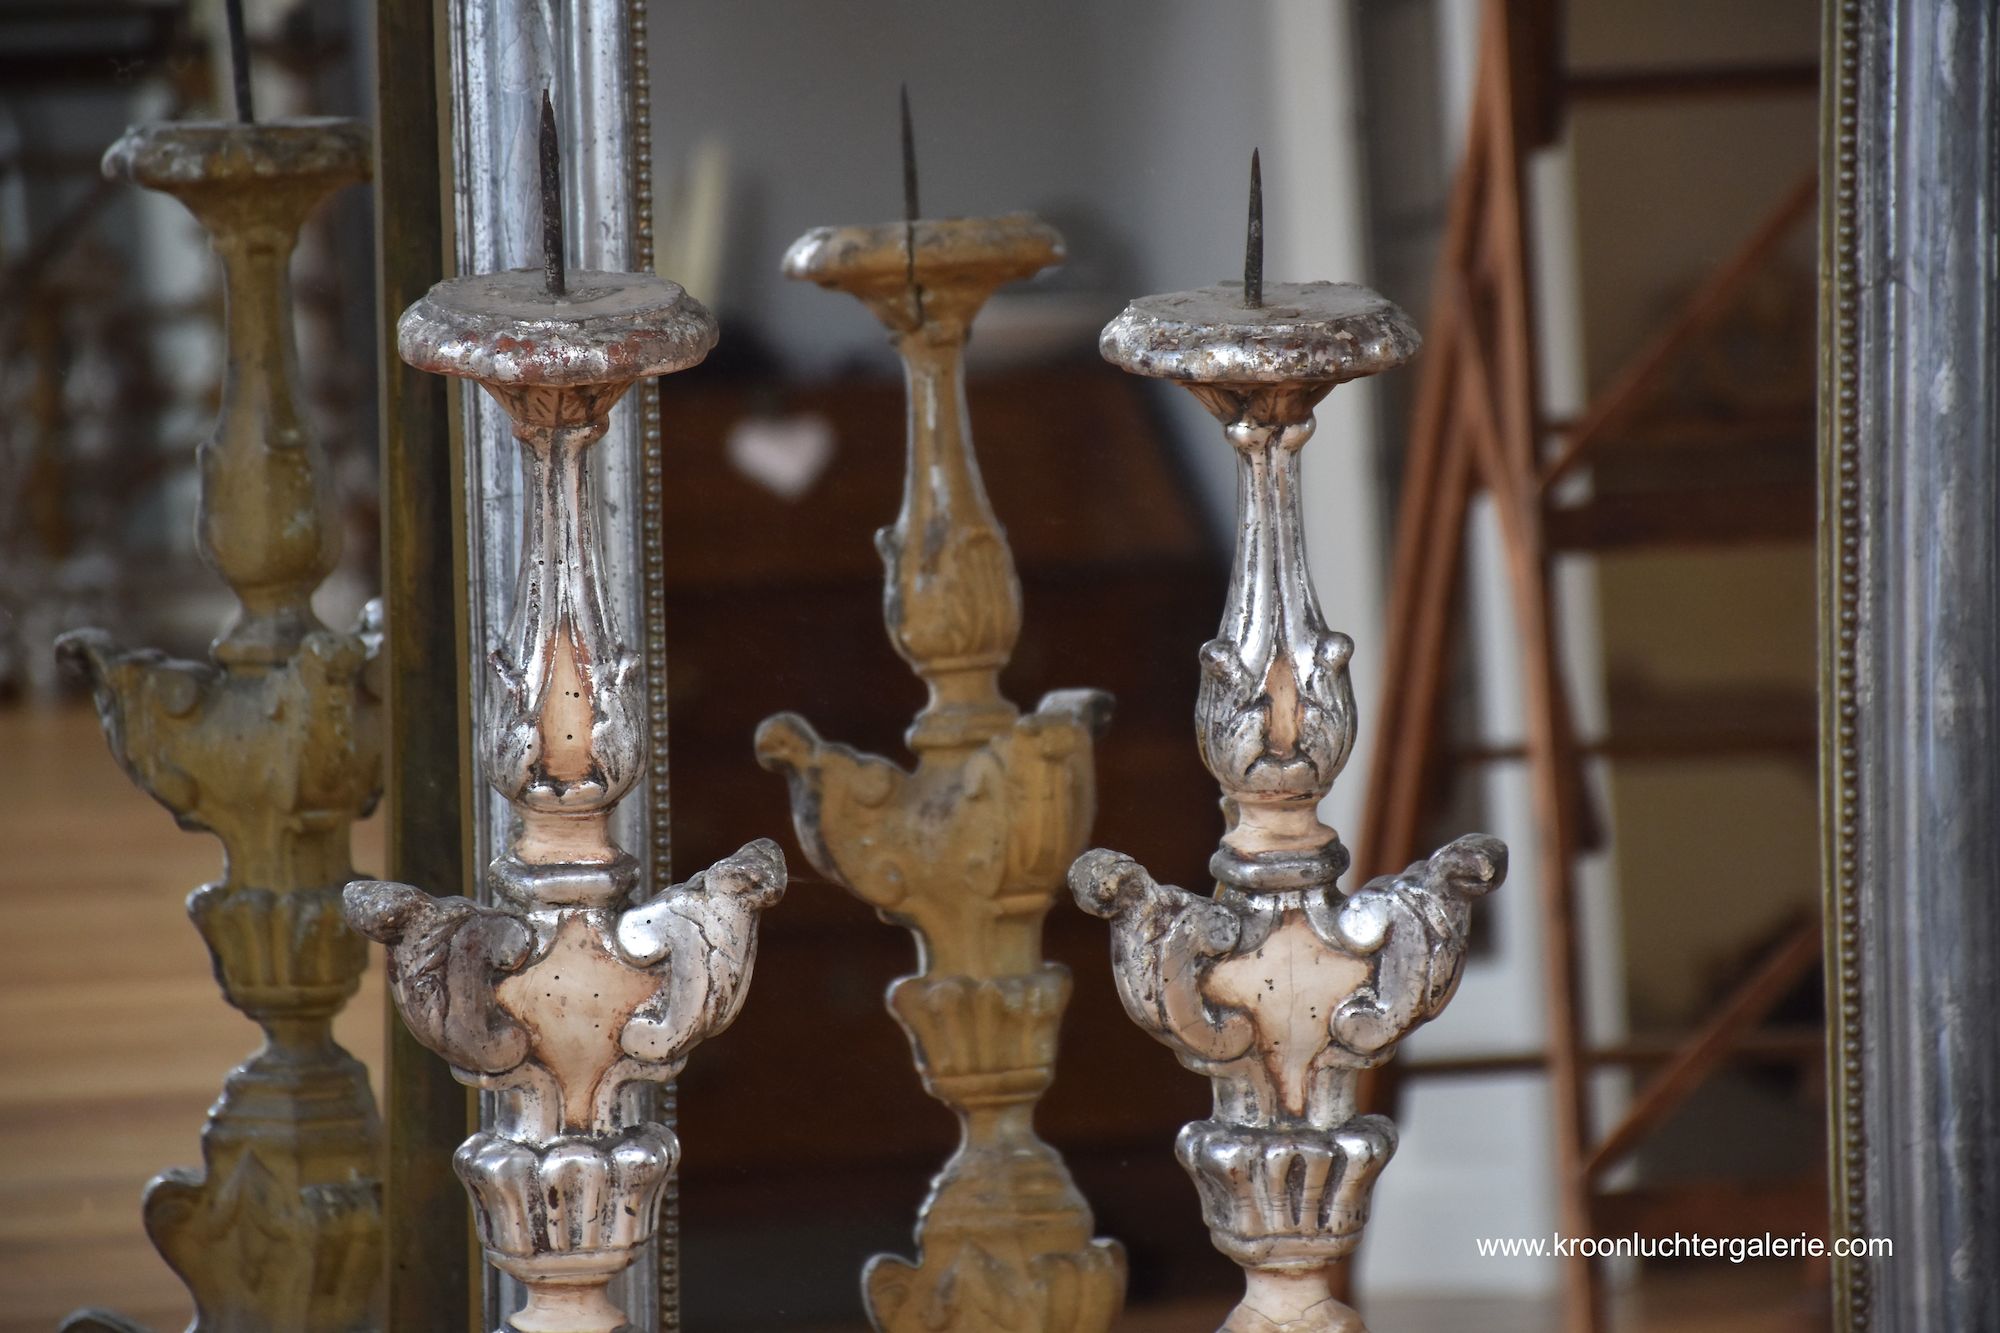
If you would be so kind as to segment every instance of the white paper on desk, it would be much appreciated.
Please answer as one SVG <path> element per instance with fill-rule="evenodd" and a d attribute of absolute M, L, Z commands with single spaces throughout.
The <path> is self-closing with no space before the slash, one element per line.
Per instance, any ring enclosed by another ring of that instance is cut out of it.
<path fill-rule="evenodd" d="M 807 493 L 830 465 L 835 451 L 835 436 L 831 422 L 822 415 L 811 413 L 782 417 L 751 417 L 740 419 L 730 429 L 725 445 L 726 457 L 739 472 L 786 501 L 795 501 Z"/>

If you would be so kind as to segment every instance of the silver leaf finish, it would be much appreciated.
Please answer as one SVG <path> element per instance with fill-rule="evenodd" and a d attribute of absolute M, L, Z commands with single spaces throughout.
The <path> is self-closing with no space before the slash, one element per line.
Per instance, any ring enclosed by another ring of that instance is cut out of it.
<path fill-rule="evenodd" d="M 399 322 L 400 353 L 416 368 L 475 380 L 506 410 L 524 457 L 524 537 L 510 626 L 494 657 L 480 740 L 488 779 L 514 810 L 511 838 L 488 872 L 497 907 L 374 880 L 347 886 L 346 916 L 357 930 L 389 946 L 391 993 L 413 1035 L 448 1061 L 461 1081 L 498 1094 L 499 1113 L 454 1156 L 488 1262 L 524 1285 L 528 1303 L 509 1320 L 520 1333 L 612 1333 L 628 1322 L 607 1288 L 651 1242 L 681 1149 L 669 1127 L 629 1115 L 628 1087 L 673 1079 L 698 1043 L 728 1027 L 742 1005 L 754 962 L 758 913 L 782 896 L 787 874 L 776 844 L 759 839 L 700 875 L 652 894 L 640 882 L 639 863 L 612 838 L 612 812 L 643 774 L 648 747 L 636 664 L 604 596 L 599 516 L 590 491 L 588 450 L 606 435 L 609 412 L 636 380 L 696 364 L 715 343 L 714 320 L 676 285 L 649 275 L 574 271 L 563 293 L 549 293 L 539 271 L 516 270 L 440 283 Z"/>
<path fill-rule="evenodd" d="M 1128 1015 L 1213 1084 L 1214 1114 L 1182 1130 L 1176 1154 L 1195 1182 L 1214 1245 L 1246 1270 L 1246 1294 L 1224 1324 L 1225 1333 L 1365 1333 L 1359 1315 L 1332 1295 L 1332 1266 L 1354 1250 L 1366 1221 L 1372 1184 L 1396 1149 L 1393 1124 L 1356 1110 L 1357 1074 L 1390 1059 L 1400 1038 L 1441 1011 L 1455 990 L 1464 960 L 1471 903 L 1505 878 L 1506 848 L 1483 834 L 1460 838 L 1425 861 L 1348 893 L 1337 885 L 1349 854 L 1316 811 L 1351 753 L 1357 720 L 1348 671 L 1353 642 L 1325 624 L 1307 572 L 1299 503 L 1301 452 L 1313 433 L 1312 407 L 1338 383 L 1394 367 L 1414 352 L 1418 339 L 1399 310 L 1375 293 L 1343 283 L 1266 285 L 1261 305 L 1247 306 L 1234 285 L 1137 300 L 1103 332 L 1104 357 L 1132 372 L 1183 382 L 1223 425 L 1238 462 L 1238 532 L 1230 587 L 1218 635 L 1204 646 L 1195 720 L 1199 754 L 1223 791 L 1227 828 L 1210 865 L 1217 887 L 1210 897 L 1158 882 L 1133 858 L 1099 848 L 1073 864 L 1068 881 L 1081 908 L 1111 922 L 1113 975 Z"/>

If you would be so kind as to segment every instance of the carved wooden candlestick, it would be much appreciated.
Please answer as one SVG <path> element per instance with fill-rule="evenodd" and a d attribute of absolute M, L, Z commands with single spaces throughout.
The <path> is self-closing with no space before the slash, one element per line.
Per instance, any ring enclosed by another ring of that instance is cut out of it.
<path fill-rule="evenodd" d="M 897 522 L 876 538 L 886 567 L 884 614 L 893 643 L 929 687 L 929 699 L 906 736 L 919 761 L 914 771 L 822 740 L 795 714 L 771 717 L 756 736 L 759 760 L 789 776 L 796 829 L 813 864 L 916 937 L 920 970 L 889 988 L 888 1006 L 908 1034 L 925 1087 L 958 1115 L 962 1144 L 934 1183 L 918 1222 L 919 1262 L 880 1254 L 866 1268 L 863 1288 L 874 1326 L 890 1333 L 998 1328 L 1088 1333 L 1106 1329 L 1123 1302 L 1124 1254 L 1115 1241 L 1091 1239 L 1092 1215 L 1058 1155 L 1033 1132 L 1033 1106 L 1052 1080 L 1058 1028 L 1071 989 L 1068 970 L 1041 958 L 1041 927 L 1067 863 L 1084 844 L 1093 813 L 1092 736 L 1109 716 L 1109 696 L 1082 689 L 1049 694 L 1025 719 L 999 692 L 998 678 L 1019 634 L 1021 593 L 1003 533 L 988 504 L 973 456 L 960 376 L 967 325 L 994 289 L 1060 261 L 1061 238 L 1034 217 L 1017 216 L 814 230 L 792 246 L 784 272 L 856 295 L 888 328 L 905 364 L 909 410 L 904 498 Z"/>
<path fill-rule="evenodd" d="M 220 422 L 199 453 L 199 550 L 235 592 L 241 609 L 206 663 L 172 660 L 153 650 L 121 651 L 95 629 L 66 636 L 59 650 L 88 669 L 110 747 L 129 775 L 189 829 L 215 833 L 224 845 L 224 876 L 187 900 L 228 1000 L 264 1029 L 265 1046 L 230 1074 L 202 1136 L 206 1174 L 168 1170 L 148 1187 L 143 1210 L 149 1236 L 195 1297 L 196 1329 L 277 1328 L 342 1332 L 375 1325 L 380 1256 L 379 1127 L 364 1068 L 332 1041 L 330 1022 L 354 991 L 366 964 L 365 944 L 341 922 L 339 887 L 351 877 L 349 828 L 377 799 L 381 769 L 376 667 L 380 643 L 374 607 L 356 632 L 332 632 L 315 618 L 309 597 L 334 566 L 340 538 L 322 452 L 300 418 L 287 264 L 301 223 L 330 192 L 367 178 L 371 147 L 367 127 L 343 120 L 303 120 L 255 125 L 184 122 L 133 129 L 106 153 L 105 174 L 177 196 L 208 229 L 224 270 L 228 357 Z M 73 1323 L 114 1323 L 115 1316 L 85 1311 Z"/>
<path fill-rule="evenodd" d="M 647 752 L 635 656 L 621 640 L 598 590 L 599 546 L 585 451 L 606 432 L 609 410 L 635 381 L 699 363 L 717 339 L 714 320 L 676 285 L 653 276 L 561 270 L 560 235 L 552 210 L 549 267 L 444 281 L 402 316 L 400 355 L 418 369 L 476 380 L 506 408 L 525 456 L 529 511 L 508 647 L 493 660 L 500 683 L 482 727 L 488 777 L 518 815 L 511 844 L 489 871 L 503 909 L 374 881 L 348 887 L 348 918 L 364 933 L 389 945 L 392 994 L 411 1032 L 473 1086 L 509 1092 L 496 1125 L 469 1138 L 455 1156 L 488 1260 L 527 1286 L 528 1302 L 510 1321 L 522 1333 L 610 1333 L 626 1321 L 604 1289 L 654 1235 L 659 1203 L 679 1153 L 667 1127 L 627 1116 L 626 1085 L 674 1078 L 695 1046 L 731 1023 L 744 999 L 754 957 L 756 914 L 781 896 L 786 873 L 776 844 L 762 839 L 685 883 L 645 895 L 634 859 L 611 840 L 608 817 L 642 772 Z"/>
<path fill-rule="evenodd" d="M 1385 1117 L 1355 1114 L 1356 1072 L 1388 1060 L 1401 1036 L 1440 1011 L 1454 991 L 1463 959 L 1470 900 L 1495 888 L 1505 874 L 1505 846 L 1488 836 L 1466 836 L 1406 871 L 1345 894 L 1336 884 L 1350 857 L 1316 812 L 1352 748 L 1355 709 L 1346 669 L 1353 643 L 1325 626 L 1305 567 L 1298 493 L 1300 451 L 1314 430 L 1313 406 L 1337 384 L 1400 365 L 1418 342 L 1396 307 L 1364 288 L 1327 282 L 1262 287 L 1259 209 L 1255 203 L 1247 283 L 1137 299 L 1102 333 L 1102 355 L 1130 372 L 1180 381 L 1223 423 L 1238 460 L 1238 541 L 1220 636 L 1204 645 L 1196 724 L 1202 758 L 1223 789 L 1227 831 L 1209 865 L 1218 882 L 1213 899 L 1157 883 L 1130 857 L 1094 849 L 1072 866 L 1069 883 L 1084 909 L 1113 921 L 1113 973 L 1129 1015 L 1214 1083 L 1214 1116 L 1183 1128 L 1176 1153 L 1195 1181 L 1214 1244 L 1246 1270 L 1247 1293 L 1223 1327 L 1230 1333 L 1361 1331 L 1361 1319 L 1330 1292 L 1331 1267 L 1358 1243 L 1373 1182 L 1395 1148 L 1395 1129 Z"/>

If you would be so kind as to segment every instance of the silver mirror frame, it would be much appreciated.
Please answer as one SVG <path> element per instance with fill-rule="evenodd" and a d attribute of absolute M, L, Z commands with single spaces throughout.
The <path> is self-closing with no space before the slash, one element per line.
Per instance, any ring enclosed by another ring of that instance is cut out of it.
<path fill-rule="evenodd" d="M 1834 1259 L 1837 1326 L 1845 1333 L 1917 1333 L 2000 1328 L 2000 916 L 2000 404 L 2000 14 L 1987 0 L 1827 0 L 1823 72 L 1821 467 L 1822 780 L 1829 1006 L 1832 1236 L 1889 1240 L 1894 1254 Z"/>

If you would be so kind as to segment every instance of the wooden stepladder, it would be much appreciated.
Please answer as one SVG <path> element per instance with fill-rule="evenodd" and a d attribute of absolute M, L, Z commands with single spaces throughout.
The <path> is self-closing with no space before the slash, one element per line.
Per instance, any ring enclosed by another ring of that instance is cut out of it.
<path fill-rule="evenodd" d="M 1817 923 L 1807 922 L 1786 934 L 1640 1087 L 1619 1121 L 1602 1132 L 1593 1125 L 1589 1078 L 1594 1067 L 1619 1063 L 1622 1053 L 1589 1048 L 1579 963 L 1577 865 L 1587 835 L 1582 766 L 1596 747 L 1578 737 L 1565 687 L 1552 584 L 1552 564 L 1562 552 L 1599 550 L 1593 535 L 1615 531 L 1630 546 L 1668 529 L 1693 544 L 1774 522 L 1774 515 L 1686 501 L 1664 522 L 1564 498 L 1559 483 L 1644 414 L 1680 355 L 1722 316 L 1810 210 L 1817 193 L 1812 177 L 1788 184 L 1769 213 L 1573 421 L 1559 427 L 1543 420 L 1537 402 L 1530 278 L 1519 99 L 1527 73 L 1511 55 L 1510 32 L 1529 16 L 1499 0 L 1484 5 L 1476 91 L 1437 270 L 1396 529 L 1377 745 L 1357 843 L 1366 871 L 1382 874 L 1416 854 L 1444 753 L 1441 730 L 1450 677 L 1453 609 L 1473 501 L 1483 490 L 1493 502 L 1521 654 L 1523 744 L 1537 835 L 1532 877 L 1539 908 L 1546 1035 L 1536 1056 L 1469 1057 L 1440 1063 L 1456 1075 L 1544 1068 L 1550 1083 L 1557 1229 L 1568 1237 L 1595 1236 L 1610 1215 L 1605 1179 L 1807 973 L 1819 955 Z M 1561 1264 L 1564 1329 L 1582 1333 L 1604 1326 L 1603 1292 L 1593 1260 L 1574 1256 Z M 1392 1103 L 1396 1082 L 1441 1067 L 1404 1065 L 1382 1072 L 1376 1093 Z M 1602 84 L 1554 73 L 1547 81 L 1576 95 Z M 1756 1216 L 1798 1215 L 1777 1190 Z M 1690 75 L 1684 92 L 1704 87 Z"/>

